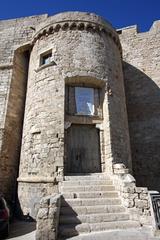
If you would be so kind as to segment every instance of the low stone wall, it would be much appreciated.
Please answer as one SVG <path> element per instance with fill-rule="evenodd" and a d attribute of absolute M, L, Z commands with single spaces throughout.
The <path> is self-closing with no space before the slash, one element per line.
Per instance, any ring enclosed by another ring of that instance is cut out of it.
<path fill-rule="evenodd" d="M 59 221 L 60 203 L 61 199 L 61 195 L 60 194 L 56 194 L 54 195 L 48 196 L 41 199 L 40 204 L 39 210 L 37 216 L 36 236 L 36 240 L 56 240 L 57 238 L 57 233 Z"/>
<path fill-rule="evenodd" d="M 130 214 L 130 219 L 139 221 L 141 225 L 152 225 L 152 221 L 151 210 L 152 207 L 150 203 L 150 198 L 149 193 L 147 188 L 140 187 L 136 187 L 135 181 L 134 177 L 130 174 L 129 175 L 128 171 L 123 164 L 115 164 L 114 166 L 114 170 L 113 181 L 117 191 L 118 191 L 122 200 L 122 204 L 126 207 L 127 207 Z"/>

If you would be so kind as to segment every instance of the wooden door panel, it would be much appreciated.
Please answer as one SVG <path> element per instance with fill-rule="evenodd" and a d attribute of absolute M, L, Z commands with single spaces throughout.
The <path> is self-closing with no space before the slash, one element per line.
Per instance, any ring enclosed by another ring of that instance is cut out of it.
<path fill-rule="evenodd" d="M 96 172 L 100 172 L 101 167 L 100 166 L 100 157 L 99 136 L 99 131 L 92 125 L 73 125 L 68 129 L 67 136 L 67 172 L 70 173 L 83 173 Z"/>

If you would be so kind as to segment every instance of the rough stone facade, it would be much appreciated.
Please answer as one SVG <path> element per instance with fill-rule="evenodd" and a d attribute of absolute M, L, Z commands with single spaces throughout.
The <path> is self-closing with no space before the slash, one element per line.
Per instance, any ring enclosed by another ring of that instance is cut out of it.
<path fill-rule="evenodd" d="M 37 223 L 36 240 L 49 239 L 53 239 L 51 240 L 57 239 L 58 229 L 58 225 L 59 221 L 56 219 L 59 219 L 60 205 L 61 200 L 60 195 L 50 195 L 52 196 L 47 196 L 41 199 L 39 209 L 37 216 Z"/>
<path fill-rule="evenodd" d="M 159 159 L 160 153 L 159 141 L 160 133 L 159 116 L 160 118 L 159 106 L 160 94 L 159 90 L 160 82 L 159 74 L 160 64 L 160 21 L 155 21 L 149 31 L 150 32 L 138 33 L 136 25 L 122 30 L 120 37 L 123 50 L 123 57 L 124 63 L 123 67 L 126 93 L 126 97 L 131 144 L 133 172 L 139 186 L 145 186 L 150 188 L 148 189 L 153 189 L 160 190 L 159 171 L 160 167 L 160 163 Z"/>
<path fill-rule="evenodd" d="M 18 200 L 24 215 L 29 214 L 35 218 L 41 198 L 58 192 L 57 183 L 63 179 L 64 174 L 68 174 L 66 166 L 69 160 L 68 149 L 68 129 L 78 125 L 94 126 L 99 136 L 99 150 L 100 170 L 113 177 L 114 173 L 114 164 L 124 164 L 134 176 L 139 186 L 148 187 L 155 190 L 160 190 L 159 171 L 160 166 L 159 155 L 159 139 L 160 135 L 159 120 L 160 116 L 159 109 L 159 93 L 160 35 L 160 21 L 155 22 L 149 32 L 143 33 L 138 33 L 135 26 L 115 31 L 111 25 L 100 17 L 94 14 L 74 12 L 68 12 L 52 16 L 43 15 L 5 21 L 0 21 L 0 32 L 2 37 L 0 41 L 0 151 L 0 186 L 1 190 L 12 204 L 16 198 L 17 185 L 16 178 L 18 182 Z M 95 114 L 89 116 L 75 113 L 75 104 L 76 98 L 75 93 L 67 96 L 68 89 L 77 87 L 94 89 Z M 133 204 L 139 209 L 143 199 L 147 202 L 145 189 L 139 189 L 134 186 L 133 198 L 138 196 Z M 126 198 L 127 190 L 123 188 L 121 197 Z M 76 156 L 77 162 L 83 156 L 78 152 Z M 69 105 L 72 113 L 67 111 Z"/>
<path fill-rule="evenodd" d="M 64 123 L 94 125 L 98 124 L 97 128 L 100 128 L 100 141 L 101 169 L 108 172 L 112 172 L 112 162 L 124 162 L 127 166 L 131 164 L 127 117 L 125 103 L 125 99 L 121 59 L 121 47 L 116 33 L 109 23 L 104 23 L 102 19 L 93 14 L 73 13 L 66 13 L 51 17 L 45 22 L 38 27 L 32 39 L 33 48 L 30 55 L 30 59 L 24 120 L 19 177 L 19 199 L 23 210 L 32 215 L 31 199 L 42 199 L 41 191 L 35 192 L 32 190 L 27 190 L 28 196 L 23 202 L 22 186 L 26 185 L 26 189 L 30 189 L 31 183 L 37 187 L 41 182 L 54 183 L 57 175 L 58 169 L 61 168 L 65 171 L 65 164 L 70 159 L 66 159 L 67 137 L 67 129 L 65 130 Z M 100 91 L 101 102 L 100 107 L 103 111 L 103 116 L 97 116 L 90 117 L 65 113 L 65 93 L 64 89 L 70 86 L 77 86 L 92 87 Z M 52 52 L 51 60 L 49 64 L 41 65 L 41 57 L 47 52 Z M 50 190 L 48 186 L 48 195 L 54 190 L 52 185 Z M 120 116 L 119 122 L 115 122 L 116 116 Z M 111 88 L 113 93 L 110 97 L 108 93 Z M 28 204 L 29 208 L 25 208 Z M 113 77 L 116 80 L 112 81 Z"/>
<path fill-rule="evenodd" d="M 40 16 L 30 17 L 26 18 L 11 20 L 4 21 L 0 21 L 0 31 L 1 35 L 0 44 L 0 150 L 1 148 L 0 157 L 0 186 L 1 190 L 10 202 L 11 205 L 15 200 L 16 180 L 18 173 L 19 157 L 21 141 L 22 126 L 24 107 L 26 87 L 28 70 L 28 60 L 27 51 L 29 51 L 29 47 L 23 49 L 23 54 L 19 53 L 16 50 L 21 47 L 29 41 L 31 41 L 33 32 L 32 27 L 36 26 L 39 22 L 44 20 L 48 15 L 42 15 Z"/>
<path fill-rule="evenodd" d="M 154 222 L 154 214 L 152 211 L 152 207 L 150 194 L 148 193 L 148 189 L 144 187 L 137 187 L 135 178 L 132 176 L 123 164 L 114 164 L 113 169 L 114 167 L 114 172 L 113 179 L 115 187 L 118 190 L 124 206 L 127 208 L 130 215 L 130 219 L 139 221 L 141 225 L 151 225 L 152 222 Z"/>

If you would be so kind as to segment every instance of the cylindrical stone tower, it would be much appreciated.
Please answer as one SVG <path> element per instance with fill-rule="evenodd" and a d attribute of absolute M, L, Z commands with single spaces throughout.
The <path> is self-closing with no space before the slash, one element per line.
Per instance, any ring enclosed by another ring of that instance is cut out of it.
<path fill-rule="evenodd" d="M 130 164 L 130 150 L 127 117 L 126 109 L 122 67 L 121 48 L 118 36 L 110 24 L 98 16 L 94 14 L 75 12 L 67 12 L 50 17 L 42 24 L 37 27 L 32 44 L 33 44 L 30 59 L 25 114 L 24 121 L 22 145 L 18 183 L 18 192 L 20 205 L 24 214 L 29 214 L 34 217 L 40 198 L 58 191 L 57 183 L 62 180 L 65 174 L 75 174 L 97 172 L 106 172 L 112 175 L 112 169 L 113 163 L 123 163 L 128 167 Z"/>

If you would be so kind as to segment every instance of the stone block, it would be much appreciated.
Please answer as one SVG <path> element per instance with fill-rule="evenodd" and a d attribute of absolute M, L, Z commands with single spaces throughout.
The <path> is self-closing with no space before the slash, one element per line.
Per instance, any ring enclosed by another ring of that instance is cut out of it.
<path fill-rule="evenodd" d="M 48 208 L 40 208 L 38 212 L 37 217 L 39 219 L 47 219 L 48 217 L 48 212 L 49 212 Z"/>
<path fill-rule="evenodd" d="M 54 221 L 57 217 L 57 208 L 56 207 L 54 208 L 49 208 L 48 218 L 53 220 Z"/>
<path fill-rule="evenodd" d="M 139 193 L 144 192 L 145 194 L 145 189 L 147 192 L 147 188 L 140 187 L 136 187 L 136 192 Z"/>
<path fill-rule="evenodd" d="M 123 205 L 128 208 L 133 208 L 135 205 L 134 200 L 132 199 L 123 199 Z"/>
<path fill-rule="evenodd" d="M 149 206 L 149 204 L 147 200 L 145 200 L 135 199 L 135 206 L 138 208 L 145 209 L 143 208 L 148 208 Z"/>
<path fill-rule="evenodd" d="M 47 196 L 43 198 L 40 200 L 40 207 L 43 208 L 47 208 L 48 207 L 50 203 L 50 199 L 49 196 Z"/>
<path fill-rule="evenodd" d="M 37 225 L 36 236 L 36 240 L 56 240 L 58 223 L 59 221 L 60 203 L 60 196 L 58 193 L 57 195 L 44 197 L 45 198 L 41 199 L 41 203 L 45 203 L 45 204 L 42 204 L 41 208 L 40 206 L 37 216 Z M 46 208 L 42 206 L 47 206 L 46 205 L 46 202 L 51 204 Z"/>
<path fill-rule="evenodd" d="M 133 186 L 129 187 L 123 187 L 122 190 L 124 193 L 128 193 L 133 194 L 135 193 L 135 187 L 131 187 Z"/>
<path fill-rule="evenodd" d="M 148 193 L 143 193 L 143 192 L 139 194 L 139 198 L 143 200 L 148 200 Z"/>
<path fill-rule="evenodd" d="M 128 199 L 134 199 L 138 198 L 138 194 L 136 193 L 123 193 L 122 196 L 123 198 Z"/>

